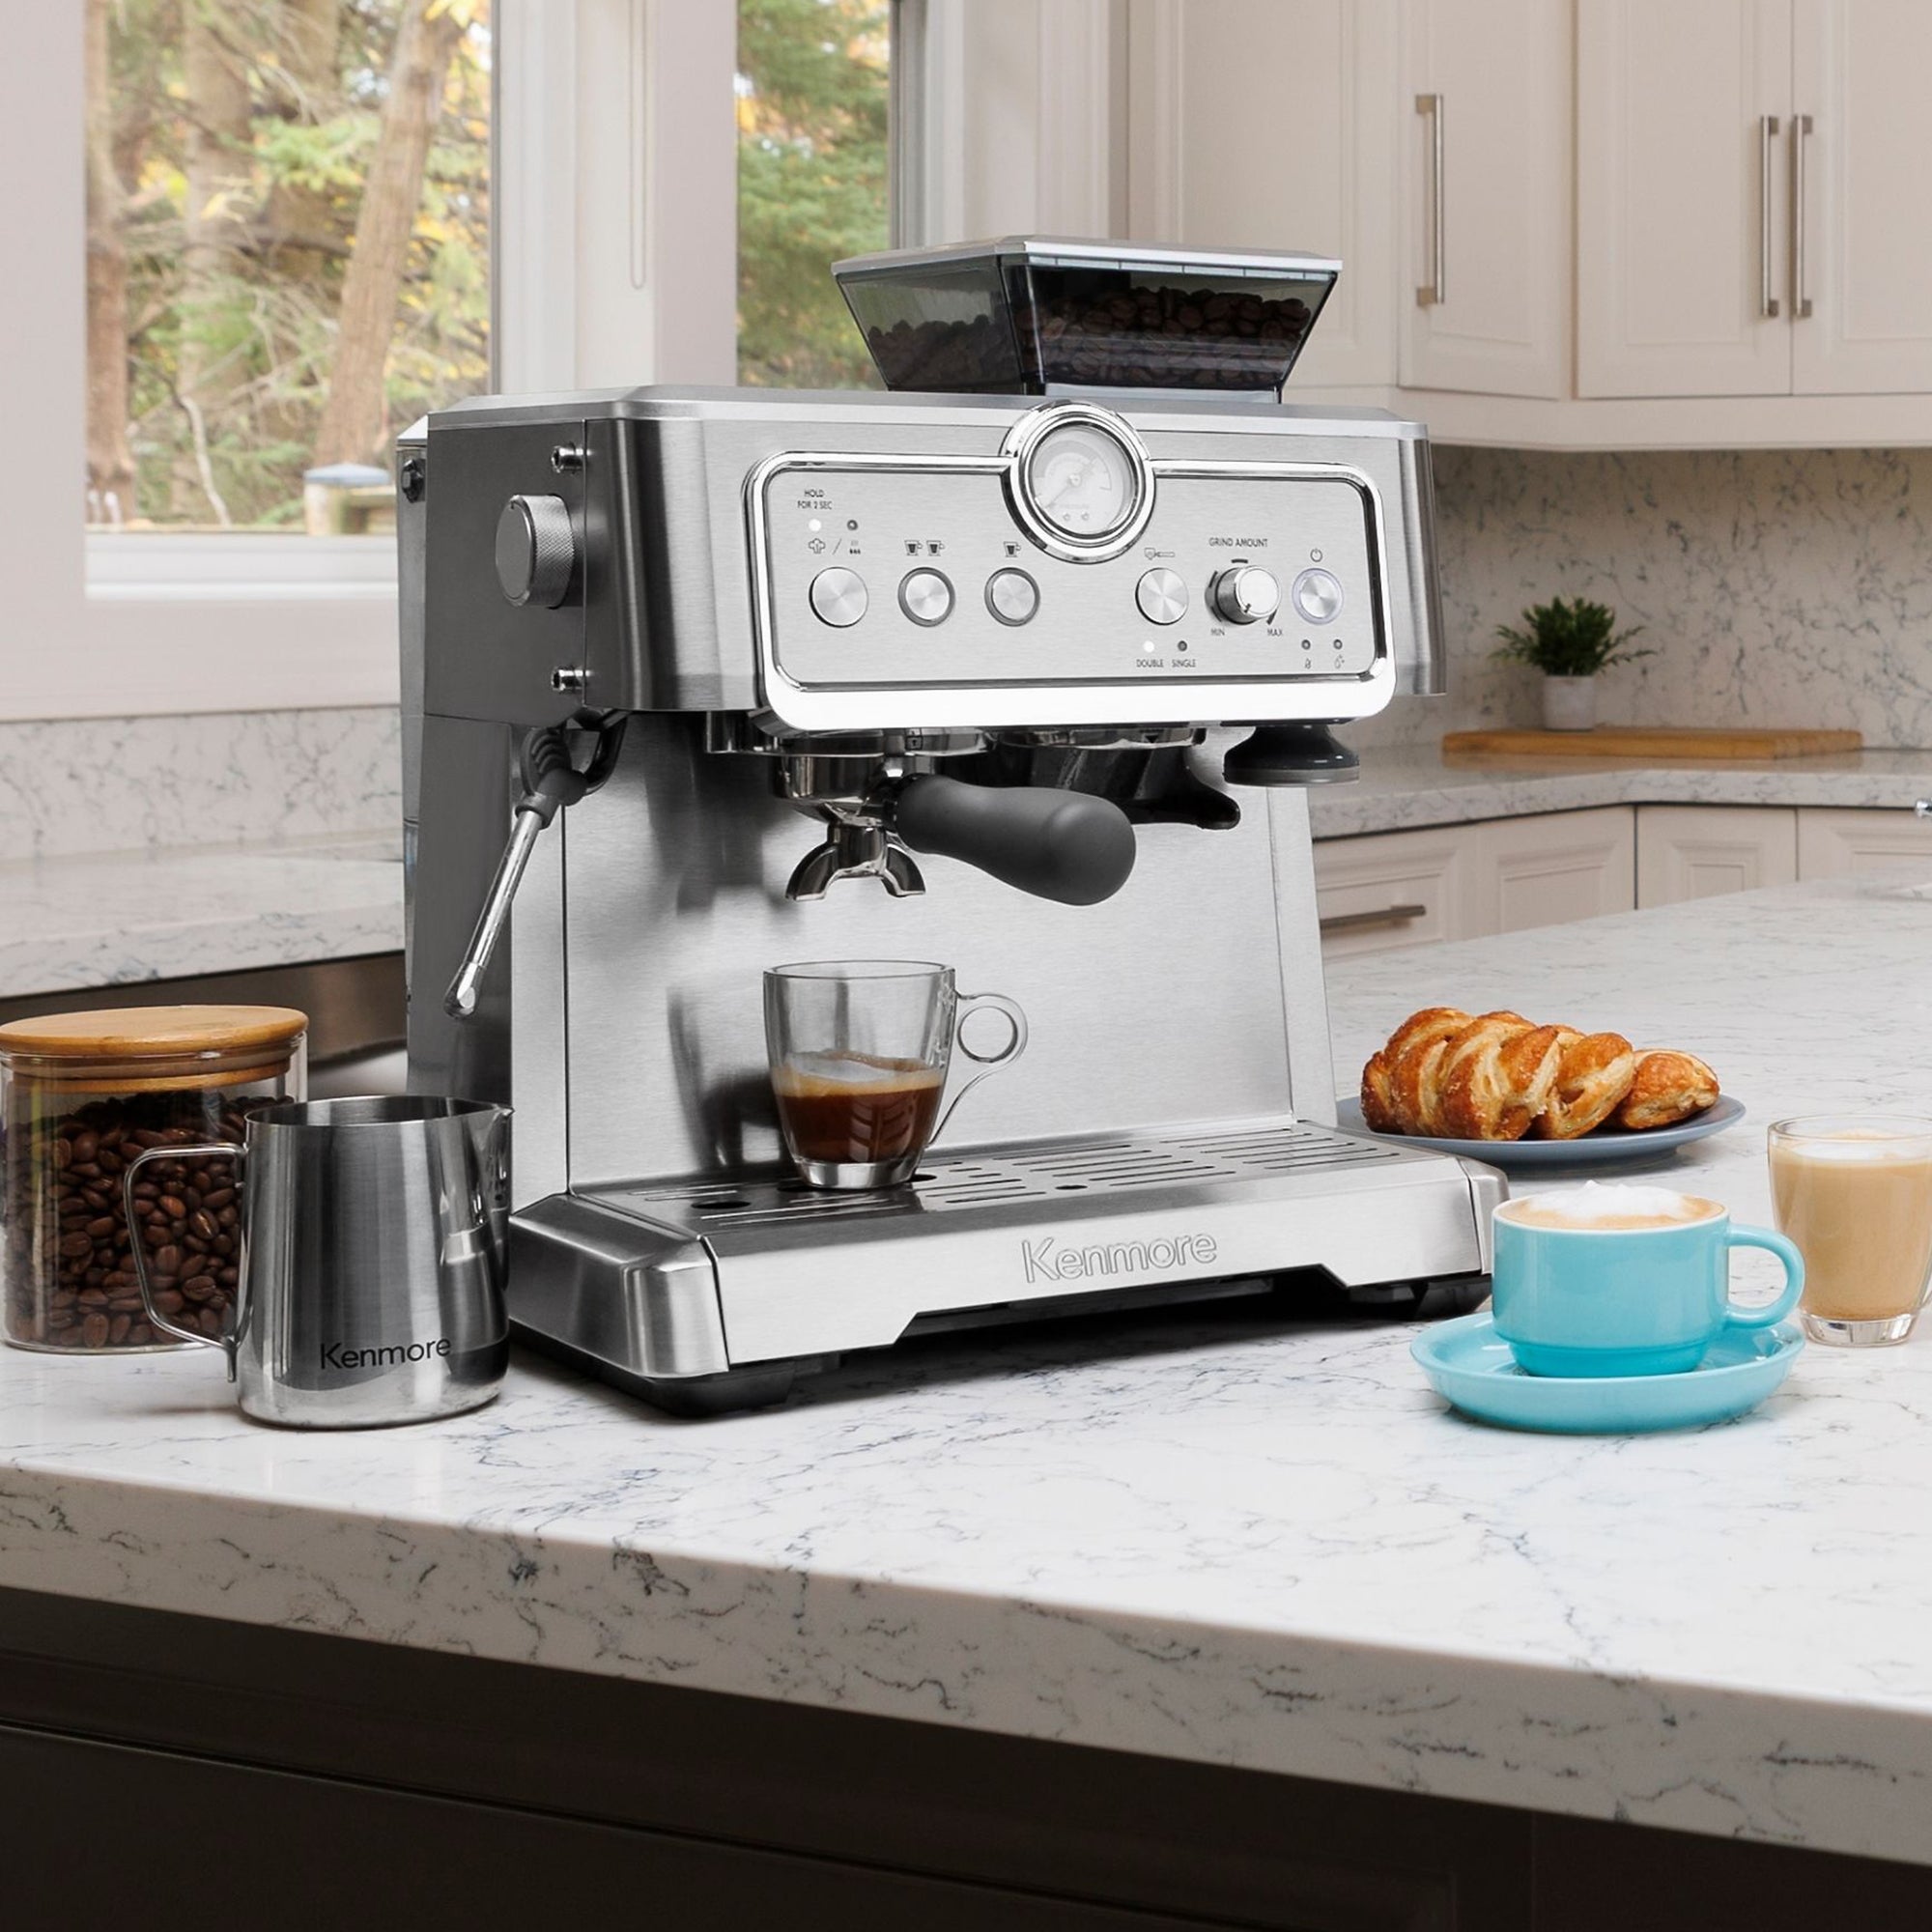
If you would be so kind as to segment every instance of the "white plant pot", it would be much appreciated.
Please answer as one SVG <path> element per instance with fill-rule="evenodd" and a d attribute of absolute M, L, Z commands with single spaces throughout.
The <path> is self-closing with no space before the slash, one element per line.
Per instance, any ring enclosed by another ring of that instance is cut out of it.
<path fill-rule="evenodd" d="M 1573 676 L 1546 675 L 1543 681 L 1542 710 L 1545 728 L 1552 730 L 1587 731 L 1596 724 L 1597 679 L 1594 675 Z"/>

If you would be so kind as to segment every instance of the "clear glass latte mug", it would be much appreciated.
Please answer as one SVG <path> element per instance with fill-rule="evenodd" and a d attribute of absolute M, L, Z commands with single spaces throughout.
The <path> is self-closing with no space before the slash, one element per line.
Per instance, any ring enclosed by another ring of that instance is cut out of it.
<path fill-rule="evenodd" d="M 1904 1341 L 1912 1331 L 1932 1281 L 1932 1120 L 1899 1116 L 1804 1116 L 1777 1122 L 1769 1129 L 1769 1158 L 1776 1226 L 1800 1247 L 1806 1266 L 1800 1317 L 1807 1336 L 1824 1344 L 1848 1347 L 1881 1346 Z"/>

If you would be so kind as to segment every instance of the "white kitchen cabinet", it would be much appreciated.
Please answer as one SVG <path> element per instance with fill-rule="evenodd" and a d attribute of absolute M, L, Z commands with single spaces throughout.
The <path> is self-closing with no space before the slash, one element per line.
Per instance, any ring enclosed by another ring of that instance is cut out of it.
<path fill-rule="evenodd" d="M 1128 234 L 1135 239 L 1213 248 L 1300 249 L 1338 256 L 1346 269 L 1295 370 L 1295 386 L 1389 384 L 1395 373 L 1395 214 L 1391 187 L 1397 143 L 1396 0 L 1133 0 L 1128 13 L 1129 134 L 1125 148 Z"/>
<path fill-rule="evenodd" d="M 1454 826 L 1321 841 L 1313 848 L 1323 956 L 1333 958 L 1469 936 L 1473 930 L 1475 827 Z"/>
<path fill-rule="evenodd" d="M 1405 316 L 1399 380 L 1409 387 L 1548 398 L 1568 395 L 1572 50 L 1570 8 L 1553 0 L 1403 0 L 1401 18 L 1406 137 L 1396 200 L 1402 211 L 1398 301 Z"/>
<path fill-rule="evenodd" d="M 1487 822 L 1476 828 L 1476 918 L 1483 932 L 1505 933 L 1631 910 L 1635 906 L 1635 846 L 1633 809 L 1616 807 Z"/>
<path fill-rule="evenodd" d="M 1793 336 L 1784 310 L 1786 119 L 1790 113 L 1792 0 L 1579 0 L 1577 18 L 1577 394 L 1586 397 L 1769 395 L 1789 393 Z"/>
<path fill-rule="evenodd" d="M 1922 77 L 1932 70 L 1932 6 L 1910 0 L 1580 0 L 1577 23 L 1577 395 L 1587 398 L 1862 395 L 1932 390 L 1932 242 L 1922 211 L 1926 176 Z"/>
<path fill-rule="evenodd" d="M 1794 883 L 1799 876 L 1797 813 L 1789 808 L 1642 806 L 1636 809 L 1636 903 L 1646 908 L 1755 888 Z"/>
<path fill-rule="evenodd" d="M 1932 390 L 1932 239 L 1924 208 L 1929 178 L 1926 82 L 1932 71 L 1932 7 L 1923 0 L 1797 0 L 1790 109 L 1794 119 L 1794 189 L 1803 179 L 1803 196 L 1794 203 L 1791 268 L 1793 388 L 1798 395 Z"/>
<path fill-rule="evenodd" d="M 1908 810 L 1806 809 L 1797 811 L 1797 875 L 1804 880 L 1831 878 L 1918 863 L 1925 867 L 1925 877 L 1932 880 L 1932 820 L 1921 819 Z"/>
<path fill-rule="evenodd" d="M 1315 865 L 1324 956 L 1331 959 L 1426 943 L 1509 932 L 1632 909 L 1635 903 L 1634 813 L 1619 807 L 1317 841 Z"/>

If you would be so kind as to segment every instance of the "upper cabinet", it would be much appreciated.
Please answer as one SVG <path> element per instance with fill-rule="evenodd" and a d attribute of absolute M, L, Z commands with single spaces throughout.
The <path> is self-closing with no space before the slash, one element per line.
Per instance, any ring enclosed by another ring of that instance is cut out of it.
<path fill-rule="evenodd" d="M 1932 389 L 1932 244 L 1923 216 L 1924 74 L 1932 71 L 1932 7 L 1916 0 L 1581 0 L 1578 16 L 1577 168 L 1578 394 L 1585 397 L 1690 397 L 1863 394 Z"/>
<path fill-rule="evenodd" d="M 1791 330 L 1782 288 L 1785 128 L 1789 115 L 1792 0 L 1580 0 L 1577 22 L 1577 390 L 1584 397 L 1768 395 L 1789 392 L 1792 365 Z"/>
<path fill-rule="evenodd" d="M 1295 373 L 1296 387 L 1387 384 L 1395 379 L 1394 270 L 1396 215 L 1389 190 L 1399 86 L 1395 0 L 1134 0 L 1128 14 L 1128 139 L 1124 142 L 1128 233 L 1137 239 L 1203 247 L 1299 249 L 1337 256 L 1346 268 Z"/>
<path fill-rule="evenodd" d="M 1566 448 L 1932 443 L 1932 226 L 1922 206 L 1932 174 L 1932 120 L 1920 97 L 1932 65 L 1932 0 L 1125 0 L 1111 39 L 1097 25 L 1105 0 L 973 0 L 971 18 L 1005 50 L 1014 8 L 1067 8 L 1091 25 L 1083 111 L 1041 116 L 1041 141 L 1092 129 L 1106 161 L 1074 171 L 1096 198 L 1103 176 L 1116 228 L 1136 239 L 1214 246 L 1301 247 L 1341 256 L 1346 270 L 1293 380 L 1293 398 L 1375 403 L 1422 418 L 1440 440 Z"/>
<path fill-rule="evenodd" d="M 1571 49 L 1568 9 L 1546 0 L 1490 0 L 1473 14 L 1467 0 L 1403 0 L 1404 94 L 1410 97 L 1395 202 L 1402 213 L 1403 314 L 1400 381 L 1411 387 L 1554 398 L 1567 393 Z"/>
<path fill-rule="evenodd" d="M 1932 73 L 1932 6 L 1925 0 L 1796 0 L 1790 99 L 1795 189 L 1790 275 L 1794 394 L 1820 395 L 1932 390 L 1932 228 L 1926 205 L 1932 168 L 1926 88 Z"/>

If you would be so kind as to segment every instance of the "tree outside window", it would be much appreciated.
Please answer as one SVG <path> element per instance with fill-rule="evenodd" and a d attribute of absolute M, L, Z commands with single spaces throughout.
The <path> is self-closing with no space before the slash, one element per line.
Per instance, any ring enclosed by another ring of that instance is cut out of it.
<path fill-rule="evenodd" d="M 889 0 L 738 0 L 738 168 L 739 377 L 747 384 L 817 387 L 879 386 L 870 359 L 829 273 L 832 261 L 887 246 L 889 169 L 888 112 L 891 10 Z"/>
<path fill-rule="evenodd" d="M 87 0 L 88 339 L 87 516 L 97 527 L 302 528 L 305 474 L 325 466 L 388 466 L 393 432 L 421 412 L 489 386 L 490 43 L 488 0 Z M 388 497 L 383 478 L 364 475 L 364 503 L 321 527 L 354 528 Z"/>

